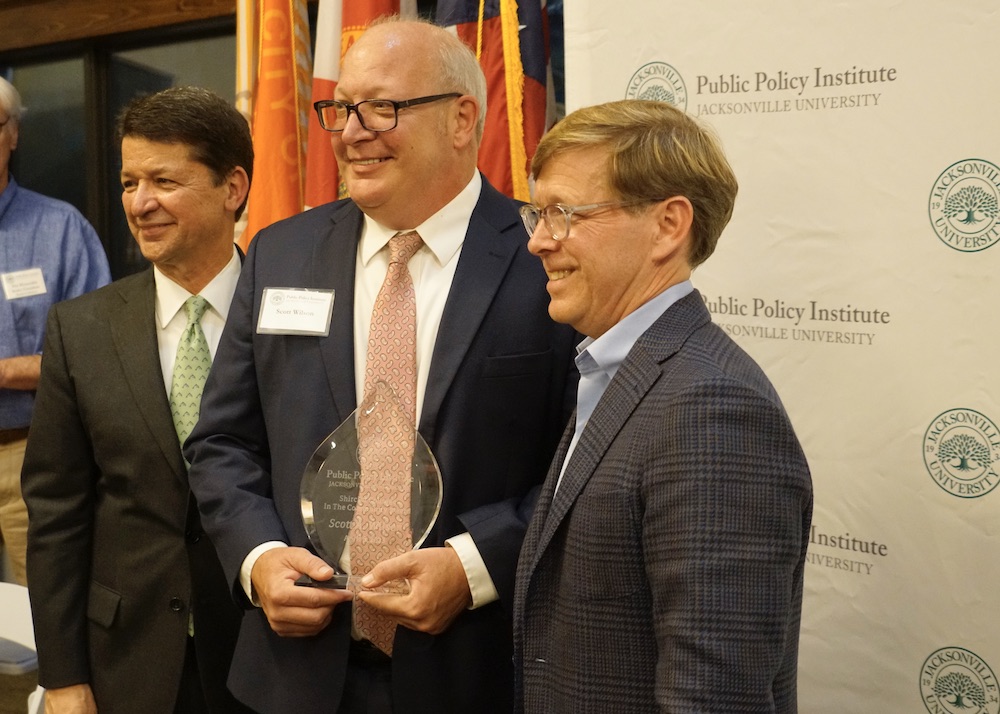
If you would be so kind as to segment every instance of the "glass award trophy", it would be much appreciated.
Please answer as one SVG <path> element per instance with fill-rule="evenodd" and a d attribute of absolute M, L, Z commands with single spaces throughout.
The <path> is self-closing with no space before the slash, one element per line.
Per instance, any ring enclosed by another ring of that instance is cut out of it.
<path fill-rule="evenodd" d="M 404 416 L 398 397 L 385 382 L 379 382 L 358 408 L 319 445 L 306 467 L 301 482 L 301 512 L 306 533 L 317 554 L 334 569 L 335 575 L 327 581 L 316 581 L 303 575 L 295 584 L 312 587 L 356 589 L 355 584 L 365 573 L 348 574 L 351 547 L 357 549 L 358 532 L 352 533 L 355 511 L 364 487 L 364 480 L 375 476 L 362 468 L 362 448 L 369 448 L 410 451 L 409 503 L 397 512 L 393 505 L 379 504 L 379 511 L 394 519 L 409 519 L 410 548 L 417 549 L 429 533 L 438 515 L 442 499 L 442 481 L 437 463 L 427 444 Z M 373 417 L 388 419 L 395 425 L 405 425 L 389 436 L 382 433 L 377 441 L 367 445 L 363 440 L 371 438 L 363 427 L 364 420 Z M 406 454 L 393 454 L 400 459 L 405 459 Z M 388 555 L 402 555 L 405 549 Z M 398 592 L 399 588 L 386 588 Z"/>

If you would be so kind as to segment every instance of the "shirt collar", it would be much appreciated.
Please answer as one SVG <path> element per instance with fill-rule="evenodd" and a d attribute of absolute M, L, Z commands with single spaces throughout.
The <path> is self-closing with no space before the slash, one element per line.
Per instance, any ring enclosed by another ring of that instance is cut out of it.
<path fill-rule="evenodd" d="M 693 285 L 689 279 L 670 287 L 630 313 L 597 339 L 587 337 L 577 347 L 578 356 L 576 361 L 581 373 L 585 369 L 589 372 L 599 369 L 607 373 L 609 378 L 613 378 L 621 364 L 638 340 L 669 307 L 693 291 Z"/>
<path fill-rule="evenodd" d="M 478 202 L 482 187 L 482 176 L 477 170 L 466 187 L 445 206 L 418 226 L 407 229 L 417 231 L 440 265 L 446 265 L 461 247 L 464 241 L 473 210 Z M 384 248 L 391 237 L 401 232 L 383 226 L 365 214 L 363 231 L 360 250 L 362 264 L 367 266 L 373 256 Z"/>
<path fill-rule="evenodd" d="M 226 265 L 199 293 L 208 302 L 211 309 L 224 319 L 228 313 L 236 283 L 241 272 L 241 262 L 234 244 L 233 256 Z M 192 294 L 163 274 L 154 266 L 154 279 L 156 290 L 156 303 L 159 326 L 162 330 L 174 317 Z"/>

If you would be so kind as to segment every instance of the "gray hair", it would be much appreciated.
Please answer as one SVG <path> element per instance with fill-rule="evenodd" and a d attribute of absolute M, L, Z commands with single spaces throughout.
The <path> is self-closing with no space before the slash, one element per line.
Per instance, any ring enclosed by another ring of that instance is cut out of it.
<path fill-rule="evenodd" d="M 17 90 L 11 83 L 0 75 L 0 106 L 13 122 L 17 125 L 25 109 L 22 104 L 21 96 Z"/>
<path fill-rule="evenodd" d="M 439 47 L 442 77 L 446 86 L 452 85 L 464 93 L 472 96 L 478 101 L 479 109 L 476 130 L 477 138 L 481 139 L 484 131 L 487 103 L 487 83 L 482 69 L 472 50 L 451 31 L 445 29 L 442 34 L 449 37 L 451 41 L 442 41 Z"/>
<path fill-rule="evenodd" d="M 404 25 L 418 25 L 426 27 L 433 38 L 438 41 L 436 45 L 438 65 L 436 69 L 442 82 L 441 91 L 457 91 L 475 98 L 479 106 L 476 128 L 477 140 L 481 140 L 485 126 L 487 103 L 487 84 L 485 76 L 476 55 L 457 35 L 454 31 L 437 25 L 423 18 L 404 18 L 396 15 L 378 17 L 369 27 L 397 24 Z"/>

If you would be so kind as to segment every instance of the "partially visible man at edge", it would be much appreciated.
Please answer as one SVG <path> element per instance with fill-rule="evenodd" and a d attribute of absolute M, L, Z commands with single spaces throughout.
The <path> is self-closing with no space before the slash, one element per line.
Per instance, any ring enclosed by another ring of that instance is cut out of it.
<path fill-rule="evenodd" d="M 187 443 L 191 484 L 232 586 L 248 605 L 260 603 L 245 615 L 229 684 L 238 697 L 267 713 L 302 711 L 508 713 L 514 703 L 510 606 L 517 556 L 526 521 L 522 500 L 541 481 L 571 407 L 573 329 L 554 323 L 545 313 L 544 271 L 527 252 L 515 202 L 494 190 L 475 168 L 485 113 L 485 79 L 473 53 L 447 30 L 422 22 L 392 20 L 371 26 L 346 53 L 334 99 L 318 104 L 351 199 L 318 207 L 261 231 L 252 242 L 214 369 L 206 387 L 201 420 Z M 416 299 L 416 417 L 419 430 L 438 460 L 444 484 L 441 512 L 422 548 L 374 567 L 367 587 L 400 577 L 410 580 L 408 596 L 363 591 L 357 596 L 396 620 L 391 657 L 352 630 L 350 594 L 294 586 L 302 573 L 321 580 L 333 575 L 329 565 L 309 551 L 300 505 L 300 481 L 311 456 L 326 436 L 351 415 L 364 395 L 366 352 L 376 296 L 386 275 L 392 239 L 415 230 L 423 242 L 408 264 Z M 265 289 L 310 289 L 318 300 L 333 291 L 332 319 L 313 326 L 312 335 L 259 330 L 258 323 Z"/>
<path fill-rule="evenodd" d="M 710 257 L 734 207 L 737 181 L 715 138 L 696 121 L 668 103 L 627 100 L 580 109 L 563 119 L 541 141 L 533 160 L 534 203 L 521 208 L 531 251 L 546 267 L 551 316 L 588 336 L 579 346 L 579 406 L 558 450 L 524 540 L 515 595 L 515 660 L 518 676 L 517 711 L 532 714 L 681 712 L 723 714 L 794 714 L 803 577 L 812 508 L 811 478 L 806 460 L 781 401 L 759 366 L 716 325 L 691 281 L 692 270 Z"/>
<path fill-rule="evenodd" d="M 26 584 L 25 557 L 27 531 L 27 511 L 20 491 L 20 476 L 40 370 L 46 314 L 52 305 L 107 284 L 111 280 L 106 254 L 94 229 L 73 205 L 21 188 L 9 172 L 10 159 L 18 144 L 21 116 L 25 112 L 18 89 L 0 76 L 0 452 L 0 544 L 7 553 L 16 583 Z"/>
<path fill-rule="evenodd" d="M 180 446 L 196 419 L 202 384 L 226 319 L 242 262 L 233 242 L 235 224 L 245 205 L 253 168 L 253 146 L 246 120 L 230 104 L 207 90 L 182 86 L 133 100 L 119 116 L 122 204 L 135 241 L 152 267 L 80 298 L 57 305 L 50 311 L 35 418 L 26 456 L 22 484 L 30 515 L 28 542 L 29 589 L 39 661 L 39 681 L 46 689 L 47 713 L 241 714 L 248 711 L 225 688 L 241 614 L 224 579 L 213 544 L 202 532 Z"/>

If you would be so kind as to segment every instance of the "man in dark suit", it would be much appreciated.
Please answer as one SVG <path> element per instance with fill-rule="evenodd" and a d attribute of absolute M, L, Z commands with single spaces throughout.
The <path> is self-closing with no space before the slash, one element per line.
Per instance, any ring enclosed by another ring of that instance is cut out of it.
<path fill-rule="evenodd" d="M 715 139 L 686 114 L 664 102 L 622 101 L 575 111 L 544 137 L 533 160 L 535 203 L 522 209 L 530 251 L 541 259 L 549 279 L 550 315 L 585 334 L 577 360 L 580 378 L 577 412 L 557 452 L 526 535 L 518 569 L 515 602 L 515 664 L 518 674 L 517 711 L 534 713 L 629 712 L 795 713 L 796 669 L 804 564 L 812 506 L 811 483 L 807 463 L 779 398 L 757 364 L 715 325 L 689 278 L 693 268 L 708 258 L 733 211 L 737 182 Z"/>
<path fill-rule="evenodd" d="M 317 104 L 352 198 L 322 206 L 261 231 L 252 242 L 216 363 L 206 387 L 201 420 L 187 444 L 191 481 L 206 525 L 237 595 L 261 607 L 245 614 L 229 683 L 235 694 L 261 712 L 509 712 L 514 701 L 510 607 L 517 556 L 527 519 L 521 508 L 529 491 L 540 484 L 570 410 L 573 332 L 545 316 L 544 272 L 526 249 L 515 202 L 497 193 L 475 169 L 485 106 L 485 81 L 474 55 L 451 33 L 423 22 L 390 21 L 372 26 L 346 53 L 334 99 Z M 377 565 L 364 585 L 374 588 L 387 580 L 407 578 L 409 595 L 363 591 L 357 595 L 398 622 L 390 659 L 352 629 L 351 593 L 294 586 L 301 574 L 325 581 L 334 571 L 310 550 L 300 507 L 300 482 L 310 457 L 327 435 L 352 414 L 362 397 L 369 326 L 388 262 L 386 245 L 395 235 L 416 229 L 424 244 L 408 263 L 416 300 L 416 416 L 419 431 L 436 456 L 443 479 L 443 500 L 437 522 L 422 548 Z M 333 308 L 314 324 L 283 324 L 271 306 L 275 294 L 284 300 L 307 299 Z"/>
<path fill-rule="evenodd" d="M 202 533 L 180 446 L 197 415 L 197 396 L 183 372 L 190 354 L 181 348 L 188 334 L 201 333 L 197 358 L 207 363 L 220 337 L 240 270 L 240 257 L 233 244 L 234 226 L 245 205 L 253 163 L 252 143 L 246 121 L 227 102 L 204 89 L 176 88 L 133 101 L 120 116 L 122 202 L 129 225 L 141 251 L 154 267 L 77 299 L 55 305 L 49 315 L 37 402 L 21 481 L 29 512 L 28 555 L 29 588 L 39 660 L 39 681 L 46 689 L 46 711 L 58 712 L 246 712 L 224 686 L 242 612 L 232 600 L 212 543 Z M 187 304 L 202 304 L 200 328 L 189 322 Z"/>

